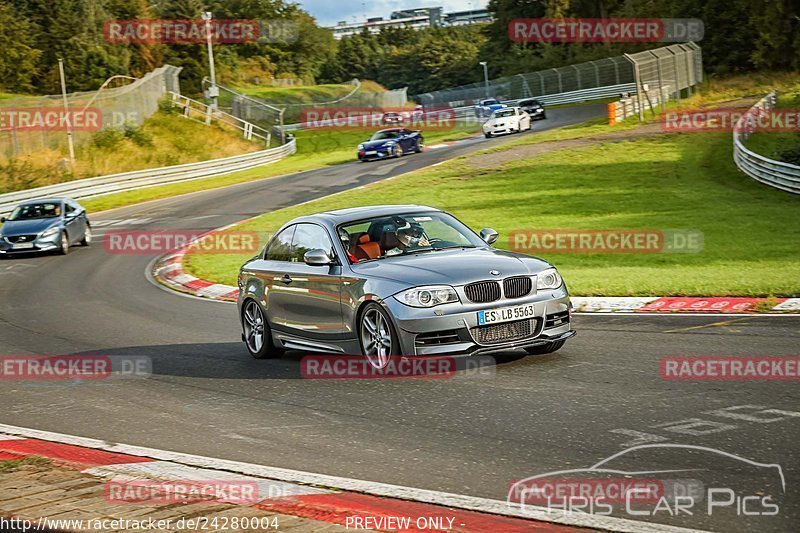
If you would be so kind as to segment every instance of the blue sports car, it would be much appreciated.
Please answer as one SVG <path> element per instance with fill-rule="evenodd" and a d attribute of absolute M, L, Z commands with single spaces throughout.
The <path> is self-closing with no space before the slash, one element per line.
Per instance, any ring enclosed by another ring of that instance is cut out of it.
<path fill-rule="evenodd" d="M 474 107 L 476 118 L 488 118 L 494 111 L 508 107 L 507 105 L 502 103 L 497 98 L 490 98 L 479 101 Z"/>
<path fill-rule="evenodd" d="M 364 161 L 394 157 L 400 157 L 407 153 L 413 152 L 418 153 L 422 152 L 424 145 L 424 140 L 420 131 L 401 128 L 391 128 L 378 131 L 372 136 L 370 140 L 360 144 L 358 147 L 358 160 Z"/>

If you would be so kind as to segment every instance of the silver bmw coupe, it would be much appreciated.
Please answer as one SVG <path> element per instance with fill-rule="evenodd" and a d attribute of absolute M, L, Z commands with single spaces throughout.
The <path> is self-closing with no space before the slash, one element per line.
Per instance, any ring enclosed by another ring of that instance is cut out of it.
<path fill-rule="evenodd" d="M 572 336 L 570 295 L 558 271 L 544 260 L 492 247 L 499 234 L 488 228 L 477 234 L 453 216 L 435 208 L 416 205 L 387 205 L 336 210 L 298 218 L 281 227 L 262 252 L 240 267 L 238 308 L 246 347 L 254 358 L 278 357 L 286 349 L 335 354 L 362 354 L 374 368 L 385 368 L 392 356 L 473 355 L 522 349 L 533 355 L 555 352 Z"/>

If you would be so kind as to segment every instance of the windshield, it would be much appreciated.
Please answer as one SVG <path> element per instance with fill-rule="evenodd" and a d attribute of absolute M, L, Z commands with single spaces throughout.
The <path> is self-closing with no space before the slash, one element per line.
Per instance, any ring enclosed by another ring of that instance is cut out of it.
<path fill-rule="evenodd" d="M 539 101 L 533 100 L 527 100 L 529 101 L 524 101 L 520 103 L 520 106 L 525 107 L 539 107 L 542 105 Z"/>
<path fill-rule="evenodd" d="M 494 113 L 494 118 L 501 118 L 505 117 L 514 116 L 516 112 L 512 109 L 507 109 L 509 110 L 499 110 Z"/>
<path fill-rule="evenodd" d="M 397 130 L 389 130 L 387 131 L 381 131 L 377 132 L 372 136 L 370 140 L 374 141 L 379 140 L 396 139 L 400 136 L 400 132 Z"/>
<path fill-rule="evenodd" d="M 364 220 L 340 226 L 338 232 L 345 248 L 352 263 L 388 258 L 394 256 L 424 253 L 435 253 L 446 249 L 461 248 L 473 248 L 486 245 L 479 237 L 466 226 L 449 214 L 434 212 L 396 215 Z"/>
<path fill-rule="evenodd" d="M 55 218 L 61 215 L 61 205 L 57 203 L 37 203 L 35 204 L 29 204 L 18 206 L 7 219 L 10 221 L 15 221 L 39 219 Z"/>
<path fill-rule="evenodd" d="M 488 100 L 484 100 L 482 103 L 482 105 L 486 106 L 490 105 L 499 104 L 499 101 L 495 99 L 490 99 Z"/>

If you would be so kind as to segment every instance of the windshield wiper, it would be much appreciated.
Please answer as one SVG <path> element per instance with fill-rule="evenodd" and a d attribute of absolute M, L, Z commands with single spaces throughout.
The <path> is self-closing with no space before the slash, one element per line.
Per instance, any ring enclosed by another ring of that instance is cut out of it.
<path fill-rule="evenodd" d="M 451 249 L 459 249 L 475 248 L 475 246 L 473 245 L 449 245 L 451 246 L 439 247 L 434 247 L 433 250 L 435 251 L 439 251 Z"/>

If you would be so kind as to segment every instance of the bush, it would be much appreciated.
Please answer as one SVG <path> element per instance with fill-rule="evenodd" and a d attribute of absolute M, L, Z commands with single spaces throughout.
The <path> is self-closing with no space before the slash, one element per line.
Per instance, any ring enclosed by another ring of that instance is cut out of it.
<path fill-rule="evenodd" d="M 179 114 L 180 112 L 179 108 L 174 105 L 170 97 L 162 97 L 158 102 L 158 108 L 159 112 L 167 114 Z"/>
<path fill-rule="evenodd" d="M 125 138 L 124 132 L 115 128 L 107 128 L 94 133 L 92 136 L 92 143 L 95 147 L 103 149 L 113 149 L 118 147 Z"/>
<path fill-rule="evenodd" d="M 127 122 L 124 127 L 124 136 L 129 139 L 135 144 L 141 147 L 152 147 L 154 144 L 152 135 L 148 133 L 141 127 Z"/>

